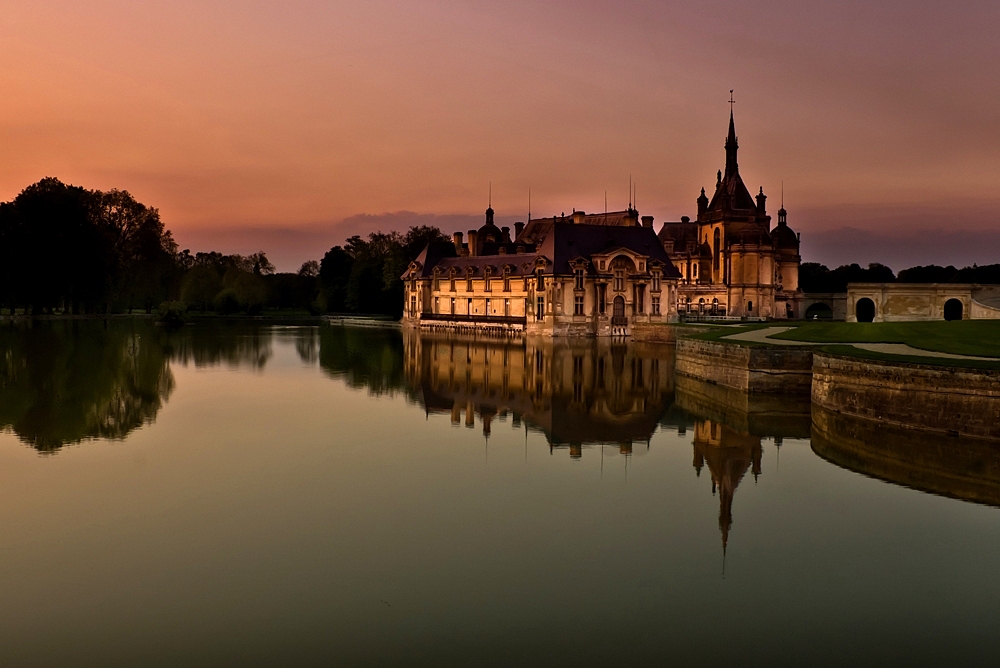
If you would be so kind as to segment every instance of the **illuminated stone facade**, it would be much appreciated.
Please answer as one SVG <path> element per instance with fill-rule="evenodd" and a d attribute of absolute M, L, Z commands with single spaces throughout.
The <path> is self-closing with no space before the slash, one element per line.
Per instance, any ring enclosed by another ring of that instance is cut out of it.
<path fill-rule="evenodd" d="M 659 237 L 670 258 L 681 274 L 678 310 L 687 317 L 714 316 L 777 318 L 800 318 L 802 297 L 798 279 L 800 260 L 798 235 L 787 226 L 787 214 L 783 206 L 778 212 L 778 224 L 771 228 L 771 218 L 766 211 L 766 197 L 761 189 L 756 197 L 751 196 L 740 175 L 737 159 L 738 146 L 732 114 L 726 148 L 726 169 L 719 172 L 715 192 L 710 201 L 703 190 L 697 201 L 698 213 L 696 222 L 685 216 L 678 222 L 667 222 L 660 228 Z"/>
<path fill-rule="evenodd" d="M 635 210 L 598 215 L 576 212 L 572 215 L 530 220 L 528 224 L 516 223 L 516 237 L 512 240 L 509 229 L 496 227 L 490 207 L 483 227 L 469 231 L 467 243 L 460 232 L 455 234 L 452 243 L 431 243 L 402 275 L 405 285 L 403 324 L 424 329 L 508 334 L 521 333 L 555 336 L 629 336 L 633 325 L 675 321 L 678 274 L 652 228 L 652 218 L 641 220 Z"/>

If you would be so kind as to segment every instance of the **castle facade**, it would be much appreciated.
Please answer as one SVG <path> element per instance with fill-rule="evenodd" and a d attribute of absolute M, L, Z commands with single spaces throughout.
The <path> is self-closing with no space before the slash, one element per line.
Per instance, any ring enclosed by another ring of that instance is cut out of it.
<path fill-rule="evenodd" d="M 731 114 L 726 150 L 726 170 L 719 172 L 716 189 L 710 202 L 702 188 L 696 221 L 666 222 L 656 235 L 652 216 L 641 216 L 631 205 L 624 211 L 593 214 L 582 212 L 515 223 L 515 231 L 495 226 L 493 207 L 488 208 L 484 225 L 465 236 L 456 231 L 451 242 L 430 243 L 404 272 L 404 324 L 432 330 L 561 336 L 629 336 L 635 326 L 700 317 L 763 318 L 798 318 L 803 296 L 798 286 L 799 238 L 788 226 L 784 207 L 778 211 L 778 224 L 772 228 L 762 188 L 754 199 L 738 174 L 736 128 Z"/>

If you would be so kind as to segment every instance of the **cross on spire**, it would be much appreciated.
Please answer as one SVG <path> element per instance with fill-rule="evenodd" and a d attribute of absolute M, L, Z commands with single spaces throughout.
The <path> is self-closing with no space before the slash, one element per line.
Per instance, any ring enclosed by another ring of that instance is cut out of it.
<path fill-rule="evenodd" d="M 733 89 L 731 89 L 730 92 L 731 94 L 729 102 L 731 106 L 731 115 L 733 111 L 733 106 L 735 102 L 733 98 Z"/>

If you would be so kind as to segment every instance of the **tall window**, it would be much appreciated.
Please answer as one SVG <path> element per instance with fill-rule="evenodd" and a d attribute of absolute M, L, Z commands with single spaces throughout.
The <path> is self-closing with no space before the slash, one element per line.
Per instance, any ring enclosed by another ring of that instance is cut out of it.
<path fill-rule="evenodd" d="M 545 304 L 544 297 L 540 296 L 536 300 L 536 319 L 541 321 L 544 317 L 544 310 Z"/>
<path fill-rule="evenodd" d="M 661 314 L 660 309 L 660 298 L 657 294 L 651 297 L 651 304 L 652 314 L 657 316 Z"/>
<path fill-rule="evenodd" d="M 434 276 L 434 291 L 439 291 L 440 289 L 440 276 L 437 270 L 438 269 L 435 269 Z"/>
<path fill-rule="evenodd" d="M 580 316 L 584 315 L 584 295 L 580 294 L 576 294 L 574 298 L 574 315 Z"/>
<path fill-rule="evenodd" d="M 451 314 L 455 316 L 456 310 L 456 299 L 452 296 L 450 305 L 451 307 Z"/>
<path fill-rule="evenodd" d="M 510 299 L 504 299 L 504 316 L 509 318 L 510 314 Z M 504 349 L 505 361 L 506 359 L 506 353 L 507 355 L 506 349 Z"/>
<path fill-rule="evenodd" d="M 472 291 L 473 293 L 473 279 L 471 273 L 467 275 L 466 287 L 466 291 L 471 293 Z"/>
<path fill-rule="evenodd" d="M 439 298 L 435 296 L 434 301 L 434 313 L 439 313 Z"/>
<path fill-rule="evenodd" d="M 536 273 L 536 290 L 540 291 L 545 289 L 544 281 L 544 277 L 540 268 Z"/>
<path fill-rule="evenodd" d="M 468 297 L 467 302 L 467 315 L 472 315 L 473 313 L 472 299 Z"/>
<path fill-rule="evenodd" d="M 584 268 L 577 268 L 574 270 L 575 280 L 575 290 L 584 290 Z"/>
<path fill-rule="evenodd" d="M 491 292 L 491 277 L 492 271 L 490 268 L 486 268 L 484 274 L 485 292 Z"/>
<path fill-rule="evenodd" d="M 747 305 L 747 310 L 748 314 L 753 312 L 753 302 L 748 300 Z"/>
<path fill-rule="evenodd" d="M 716 228 L 714 232 L 713 245 L 713 270 L 718 271 L 720 264 L 720 254 L 721 236 L 719 228 Z"/>
<path fill-rule="evenodd" d="M 485 303 L 485 315 L 489 316 L 490 314 L 491 316 L 491 300 L 486 298 Z"/>
<path fill-rule="evenodd" d="M 623 292 L 625 289 L 625 273 L 624 269 L 620 268 L 616 268 L 614 271 L 614 283 L 613 287 L 614 291 L 619 292 Z"/>
<path fill-rule="evenodd" d="M 452 293 L 456 292 L 456 280 L 454 271 L 453 270 L 450 274 L 450 290 Z"/>
<path fill-rule="evenodd" d="M 411 316 L 416 314 L 416 295 L 411 295 L 410 306 L 410 310 Z"/>
<path fill-rule="evenodd" d="M 529 289 L 529 276 L 525 275 L 523 279 L 523 292 L 527 293 Z"/>
<path fill-rule="evenodd" d="M 645 289 L 645 285 L 636 285 L 636 312 L 641 314 L 644 313 Z"/>
<path fill-rule="evenodd" d="M 510 268 L 505 266 L 503 270 L 503 292 L 510 292 L 511 290 L 510 272 Z"/>
<path fill-rule="evenodd" d="M 661 273 L 657 271 L 652 274 L 652 292 L 661 292 Z"/>

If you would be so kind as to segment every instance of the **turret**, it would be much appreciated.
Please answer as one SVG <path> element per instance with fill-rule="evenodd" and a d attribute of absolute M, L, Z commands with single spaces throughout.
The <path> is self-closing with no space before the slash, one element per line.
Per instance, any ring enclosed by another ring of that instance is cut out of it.
<path fill-rule="evenodd" d="M 762 217 L 766 215 L 766 201 L 767 197 L 763 192 L 763 190 L 761 186 L 759 193 L 756 197 L 757 207 L 757 214 Z"/>
<path fill-rule="evenodd" d="M 701 188 L 701 193 L 697 200 L 697 206 L 698 214 L 700 215 L 704 214 L 707 210 L 709 202 L 705 192 L 705 188 Z"/>

